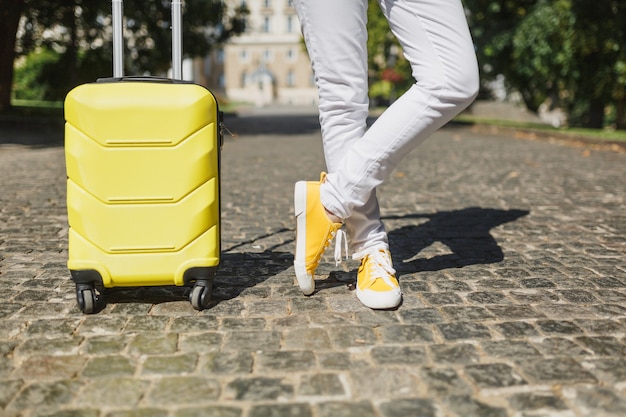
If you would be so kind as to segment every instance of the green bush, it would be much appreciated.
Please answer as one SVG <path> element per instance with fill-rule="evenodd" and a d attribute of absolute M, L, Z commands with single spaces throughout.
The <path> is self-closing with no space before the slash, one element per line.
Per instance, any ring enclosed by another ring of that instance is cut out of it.
<path fill-rule="evenodd" d="M 59 82 L 51 77 L 61 59 L 61 55 L 48 48 L 42 47 L 26 56 L 21 63 L 16 66 L 14 77 L 14 81 L 13 94 L 15 99 L 22 100 L 53 100 L 59 98 L 50 97 L 54 84 Z"/>

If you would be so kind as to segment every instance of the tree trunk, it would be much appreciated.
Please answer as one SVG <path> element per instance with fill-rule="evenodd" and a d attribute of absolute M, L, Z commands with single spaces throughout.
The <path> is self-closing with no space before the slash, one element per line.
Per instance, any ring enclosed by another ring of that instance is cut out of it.
<path fill-rule="evenodd" d="M 620 130 L 626 130 L 625 106 L 625 98 L 623 97 L 616 101 L 616 128 Z"/>
<path fill-rule="evenodd" d="M 24 6 L 24 0 L 0 0 L 0 31 L 0 113 L 11 108 L 11 95 L 13 79 L 13 73 L 15 54 L 15 45 L 17 29 Z"/>
<path fill-rule="evenodd" d="M 590 102 L 588 114 L 588 122 L 587 127 L 600 129 L 604 127 L 604 113 L 605 107 L 604 103 L 601 99 L 595 98 L 591 98 Z"/>

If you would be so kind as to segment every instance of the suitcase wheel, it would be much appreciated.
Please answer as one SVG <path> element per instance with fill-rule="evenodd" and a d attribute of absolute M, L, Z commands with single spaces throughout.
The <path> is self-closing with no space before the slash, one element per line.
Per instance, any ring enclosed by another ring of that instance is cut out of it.
<path fill-rule="evenodd" d="M 95 308 L 97 299 L 95 288 L 91 286 L 82 284 L 76 286 L 76 296 L 78 305 L 81 311 L 86 314 L 91 314 L 95 312 Z"/>
<path fill-rule="evenodd" d="M 197 310 L 202 310 L 206 309 L 209 305 L 211 300 L 212 284 L 211 280 L 197 280 L 194 285 L 189 297 L 190 302 L 193 308 Z"/>

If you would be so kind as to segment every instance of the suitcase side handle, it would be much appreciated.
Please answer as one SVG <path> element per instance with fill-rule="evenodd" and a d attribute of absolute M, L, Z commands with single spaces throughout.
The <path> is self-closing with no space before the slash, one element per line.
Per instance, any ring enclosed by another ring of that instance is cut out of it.
<path fill-rule="evenodd" d="M 122 78 L 124 75 L 124 67 L 123 62 L 124 58 L 123 35 L 123 0 L 112 0 L 113 47 L 113 78 Z M 182 0 L 172 0 L 171 4 L 172 24 L 172 78 L 178 80 L 182 80 Z"/>

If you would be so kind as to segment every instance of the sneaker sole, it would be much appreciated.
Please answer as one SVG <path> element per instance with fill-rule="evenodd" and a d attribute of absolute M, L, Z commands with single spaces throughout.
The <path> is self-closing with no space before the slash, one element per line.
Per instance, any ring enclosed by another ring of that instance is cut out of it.
<path fill-rule="evenodd" d="M 304 295 L 311 295 L 315 289 L 315 284 L 313 275 L 308 273 L 306 267 L 306 213 L 307 191 L 307 185 L 306 181 L 300 181 L 295 184 L 294 195 L 294 205 L 296 220 L 296 248 L 295 253 L 294 266 L 297 282 Z"/>
<path fill-rule="evenodd" d="M 357 287 L 355 292 L 357 297 L 362 304 L 371 309 L 391 309 L 399 306 L 402 300 L 402 294 L 399 289 L 385 292 L 371 291 L 360 291 L 358 287 Z"/>

